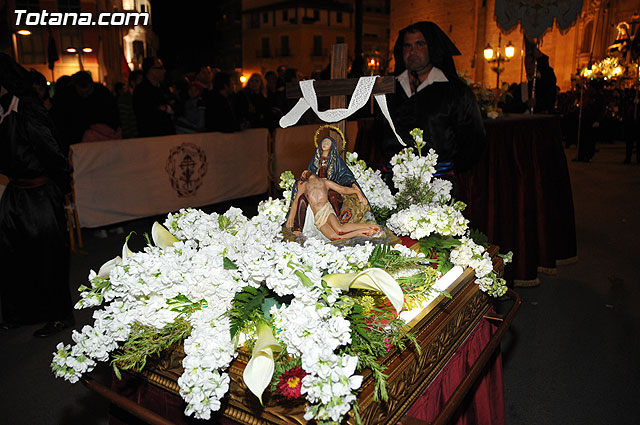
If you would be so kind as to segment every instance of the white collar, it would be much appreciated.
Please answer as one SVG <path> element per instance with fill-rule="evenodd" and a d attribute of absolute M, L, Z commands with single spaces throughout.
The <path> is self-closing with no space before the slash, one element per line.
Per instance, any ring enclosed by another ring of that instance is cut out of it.
<path fill-rule="evenodd" d="M 434 66 L 429 73 L 426 79 L 418 86 L 417 91 L 419 91 L 431 84 L 435 82 L 449 82 L 444 73 L 438 68 Z M 408 69 L 396 77 L 408 97 L 412 97 L 411 85 L 409 79 Z"/>

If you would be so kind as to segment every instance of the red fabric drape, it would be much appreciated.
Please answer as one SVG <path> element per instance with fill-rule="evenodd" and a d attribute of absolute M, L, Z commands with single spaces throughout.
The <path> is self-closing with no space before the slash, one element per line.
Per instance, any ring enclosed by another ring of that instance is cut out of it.
<path fill-rule="evenodd" d="M 497 328 L 485 320 L 481 320 L 466 340 L 459 348 L 434 380 L 406 414 L 408 416 L 430 422 L 436 418 L 465 375 L 469 371 Z M 452 419 L 450 423 L 457 425 L 505 425 L 505 411 L 501 353 L 497 352 L 487 366 L 483 374 Z"/>
<path fill-rule="evenodd" d="M 488 144 L 474 170 L 456 175 L 458 198 L 468 204 L 464 214 L 471 221 L 470 226 L 485 233 L 491 243 L 500 246 L 501 252 L 514 251 L 513 263 L 504 271 L 507 281 L 534 281 L 537 277 L 538 267 L 552 269 L 556 267 L 556 261 L 576 258 L 577 253 L 574 209 L 570 179 L 564 151 L 562 145 L 562 131 L 559 117 L 551 115 L 514 115 L 484 121 Z M 374 147 L 373 120 L 361 118 L 358 122 L 359 127 L 355 149 L 362 160 L 375 167 L 380 161 L 379 154 Z"/>
<path fill-rule="evenodd" d="M 458 187 L 458 197 L 468 205 L 464 213 L 470 221 L 470 227 L 478 229 L 487 235 L 490 242 L 501 247 L 501 252 L 514 251 L 513 264 L 506 268 L 504 277 L 508 280 L 531 281 L 537 279 L 538 267 L 554 269 L 557 261 L 574 258 L 577 254 L 575 220 L 571 186 L 567 163 L 562 144 L 562 134 L 559 117 L 549 115 L 519 116 L 485 121 L 488 144 L 479 163 L 473 170 L 456 176 Z"/>
<path fill-rule="evenodd" d="M 481 320 L 423 394 L 406 414 L 409 416 L 428 421 L 433 421 L 465 375 L 473 365 L 493 334 L 496 327 L 485 320 Z M 502 363 L 499 351 L 493 357 L 482 376 L 450 423 L 458 425 L 503 425 L 505 421 Z M 149 384 L 136 377 L 125 372 L 121 381 L 114 377 L 112 387 L 114 391 L 159 414 L 178 425 L 185 425 L 209 423 L 216 423 L 226 425 L 233 425 L 236 423 L 218 415 L 209 421 L 200 421 L 183 415 L 185 403 L 180 397 Z M 144 423 L 119 408 L 111 408 L 109 425 L 135 425 Z"/>

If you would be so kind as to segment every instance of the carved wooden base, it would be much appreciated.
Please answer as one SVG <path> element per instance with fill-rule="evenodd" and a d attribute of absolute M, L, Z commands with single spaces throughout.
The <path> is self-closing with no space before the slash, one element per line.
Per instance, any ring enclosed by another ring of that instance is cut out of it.
<path fill-rule="evenodd" d="M 389 397 L 389 402 L 373 402 L 374 380 L 369 370 L 364 371 L 362 390 L 359 396 L 360 415 L 364 424 L 397 424 L 448 361 L 492 304 L 492 299 L 481 291 L 474 281 L 473 270 L 467 269 L 449 289 L 453 299 L 442 297 L 409 323 L 421 349 L 420 355 L 413 346 L 404 351 L 393 350 L 388 353 L 383 362 L 387 367 L 388 380 L 387 389 Z M 231 381 L 227 401 L 222 410 L 224 416 L 238 423 L 250 425 L 293 424 L 304 424 L 305 405 L 303 401 L 294 402 L 266 393 L 263 397 L 264 407 L 247 389 L 242 379 L 242 373 L 249 359 L 248 352 L 241 352 L 231 365 L 229 371 Z M 170 392 L 178 394 L 177 378 L 183 373 L 181 364 L 184 354 L 181 347 L 164 355 L 159 361 L 152 363 L 140 374 L 143 379 Z M 500 277 L 504 267 L 501 259 L 495 256 L 498 248 L 492 247 L 489 252 L 494 262 L 494 269 Z M 346 421 L 351 424 L 356 424 L 352 411 Z"/>

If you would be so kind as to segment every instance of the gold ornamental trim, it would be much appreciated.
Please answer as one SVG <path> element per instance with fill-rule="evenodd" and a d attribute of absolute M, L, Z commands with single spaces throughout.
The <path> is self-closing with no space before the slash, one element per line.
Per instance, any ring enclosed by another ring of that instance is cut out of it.
<path fill-rule="evenodd" d="M 337 126 L 329 124 L 325 124 L 325 125 L 320 126 L 316 131 L 314 135 L 314 144 L 317 149 L 318 145 L 318 138 L 320 133 L 323 129 L 327 128 L 331 129 L 335 131 L 341 136 L 342 140 L 342 147 L 341 152 L 344 152 L 346 145 L 346 139 L 343 133 Z"/>
<path fill-rule="evenodd" d="M 473 270 L 467 269 L 449 289 L 453 299 L 444 298 L 433 304 L 409 324 L 421 348 L 421 355 L 411 348 L 401 351 L 395 349 L 389 352 L 382 362 L 387 369 L 387 390 L 390 400 L 384 403 L 373 401 L 375 383 L 370 370 L 363 371 L 363 384 L 358 400 L 360 408 L 360 416 L 364 424 L 395 425 L 427 388 L 465 340 L 492 305 L 492 299 L 480 290 L 474 279 Z M 305 400 L 290 402 L 275 394 L 265 393 L 263 398 L 264 406 L 248 390 L 242 379 L 242 373 L 250 357 L 248 352 L 240 351 L 228 369 L 230 379 L 229 390 L 221 411 L 222 415 L 238 423 L 248 425 L 304 425 Z M 179 394 L 177 380 L 182 373 L 183 348 L 179 346 L 174 350 L 163 353 L 158 360 L 149 363 L 143 372 L 137 374 L 143 380 L 174 394 Z M 504 265 L 501 258 L 496 256 L 497 247 L 490 247 L 489 252 L 493 259 L 494 270 L 499 277 L 503 274 Z M 351 411 L 344 421 L 351 425 L 355 424 L 355 419 Z"/>

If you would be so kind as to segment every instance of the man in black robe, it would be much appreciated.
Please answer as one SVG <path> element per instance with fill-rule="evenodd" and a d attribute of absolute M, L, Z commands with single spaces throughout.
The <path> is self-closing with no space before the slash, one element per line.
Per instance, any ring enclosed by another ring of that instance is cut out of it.
<path fill-rule="evenodd" d="M 418 22 L 401 30 L 394 48 L 396 87 L 395 93 L 387 96 L 389 110 L 396 129 L 399 135 L 408 146 L 414 146 L 413 138 L 409 133 L 414 127 L 424 130 L 423 138 L 427 146 L 421 150 L 425 155 L 431 147 L 439 156 L 436 171 L 436 177 L 452 179 L 454 172 L 467 170 L 476 163 L 485 145 L 485 132 L 480 110 L 472 91 L 457 74 L 452 56 L 461 54 L 453 43 L 436 24 L 429 22 Z M 377 147 L 386 163 L 403 148 L 383 118 L 375 120 L 379 130 L 374 134 L 382 134 Z"/>
<path fill-rule="evenodd" d="M 0 200 L 0 269 L 3 273 L 0 282 L 0 297 L 3 323 L 0 328 L 7 329 L 26 324 L 46 322 L 45 326 L 35 332 L 33 336 L 46 337 L 73 325 L 72 301 L 68 285 L 69 271 L 69 250 L 64 207 L 64 194 L 70 192 L 70 170 L 68 163 L 52 133 L 52 124 L 42 103 L 33 91 L 28 73 L 6 54 L 0 53 L 0 173 L 5 174 L 10 180 Z"/>
<path fill-rule="evenodd" d="M 172 104 L 173 102 L 168 92 L 162 85 L 165 78 L 166 71 L 162 62 L 159 58 L 151 57 L 143 61 L 142 68 L 145 76 L 142 82 L 136 86 L 133 95 L 133 106 L 136 117 L 139 137 L 149 137 L 175 134 L 176 132 L 173 120 L 174 112 Z"/>

